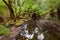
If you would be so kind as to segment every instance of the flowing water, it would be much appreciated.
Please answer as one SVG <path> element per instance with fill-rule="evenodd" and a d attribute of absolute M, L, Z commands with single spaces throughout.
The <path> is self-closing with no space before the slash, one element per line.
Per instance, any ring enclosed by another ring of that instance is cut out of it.
<path fill-rule="evenodd" d="M 31 20 L 30 22 L 26 23 L 21 27 L 22 29 L 18 36 L 20 36 L 16 38 L 16 40 L 44 40 L 44 35 L 41 31 L 42 29 L 39 24 L 34 23 L 36 24 L 34 24 Z M 19 39 L 19 38 L 20 38 L 21 39 Z"/>
<path fill-rule="evenodd" d="M 59 26 L 60 24 L 59 25 L 57 23 L 55 23 L 51 21 L 45 20 L 41 20 L 43 21 L 39 21 L 33 22 L 34 21 L 29 21 L 23 24 L 21 27 L 22 28 L 19 34 L 17 35 L 16 40 L 60 40 L 59 37 L 60 39 L 60 33 L 58 29 L 58 32 L 56 28 L 60 29 L 60 28 L 59 28 L 60 26 Z M 43 23 L 43 27 L 42 25 Z M 58 26 L 57 26 L 56 25 L 58 25 Z"/>

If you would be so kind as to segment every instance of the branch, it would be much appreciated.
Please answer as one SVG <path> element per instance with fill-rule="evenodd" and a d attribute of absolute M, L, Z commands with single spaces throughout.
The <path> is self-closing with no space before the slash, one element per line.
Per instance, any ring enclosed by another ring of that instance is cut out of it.
<path fill-rule="evenodd" d="M 5 0 L 1 0 L 7 5 L 8 7 L 8 4 Z"/>

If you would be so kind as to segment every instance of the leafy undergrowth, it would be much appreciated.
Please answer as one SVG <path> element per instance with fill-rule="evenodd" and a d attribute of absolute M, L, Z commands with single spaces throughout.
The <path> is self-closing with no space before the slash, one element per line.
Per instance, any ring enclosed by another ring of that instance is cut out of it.
<path fill-rule="evenodd" d="M 10 36 L 10 30 L 4 26 L 2 25 L 0 25 L 0 35 L 4 35 L 3 34 L 8 36 L 9 34 Z"/>
<path fill-rule="evenodd" d="M 54 0 L 35 0 L 35 1 L 34 0 L 30 0 L 28 1 L 28 0 L 23 0 L 22 2 L 21 0 L 2 0 L 0 1 L 0 24 L 2 24 L 2 25 L 0 25 L 0 40 L 15 40 L 16 39 L 16 40 L 25 40 L 25 38 L 27 39 L 26 37 L 24 38 L 24 37 L 19 35 L 20 33 L 23 32 L 24 29 L 23 28 L 26 27 L 26 24 L 28 24 L 28 26 L 27 26 L 28 28 L 27 29 L 29 31 L 29 34 L 28 35 L 31 33 L 31 31 L 34 31 L 33 33 L 35 32 L 35 27 L 38 27 L 39 28 L 39 32 L 40 32 L 41 26 L 42 26 L 42 33 L 44 33 L 45 35 L 44 35 L 45 40 L 60 40 L 59 38 L 60 38 L 60 24 L 59 21 L 54 21 L 54 20 L 45 20 L 50 17 L 50 11 L 55 10 L 56 9 L 58 11 L 57 9 L 58 7 L 60 8 L 59 6 L 60 1 L 59 0 L 57 1 L 57 0 L 54 1 Z M 45 14 L 47 14 L 47 13 L 49 14 L 48 16 L 44 17 L 44 19 L 41 19 L 39 20 L 40 16 L 44 16 Z M 35 37 L 32 40 L 37 40 L 37 38 L 34 33 L 34 35 Z M 23 19 L 23 18 L 26 18 L 26 19 Z M 47 31 L 47 32 L 44 32 L 44 31 Z M 54 15 L 55 13 L 52 14 Z M 27 22 L 27 20 L 29 21 Z M 23 34 L 25 34 L 24 32 Z M 17 39 L 17 37 L 19 38 Z M 21 17 L 22 17 L 22 20 Z M 56 18 L 57 19 L 58 17 Z M 37 19 L 37 22 L 36 22 Z M 5 17 L 7 17 L 5 18 Z M 3 26 L 3 25 L 5 25 Z M 24 35 L 24 36 L 26 36 Z M 58 14 L 58 13 L 57 13 Z M 38 14 L 38 15 L 37 15 Z M 58 15 L 59 16 L 59 15 Z M 26 30 L 25 30 L 26 31 Z M 38 33 L 39 34 L 39 33 Z M 46 34 L 45 33 L 46 33 Z"/>

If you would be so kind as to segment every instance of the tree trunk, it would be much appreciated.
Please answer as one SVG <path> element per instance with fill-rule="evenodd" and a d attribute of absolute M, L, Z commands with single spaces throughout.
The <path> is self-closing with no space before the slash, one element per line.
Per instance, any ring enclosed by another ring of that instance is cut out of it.
<path fill-rule="evenodd" d="M 60 7 L 57 8 L 58 16 L 59 21 L 60 19 Z"/>

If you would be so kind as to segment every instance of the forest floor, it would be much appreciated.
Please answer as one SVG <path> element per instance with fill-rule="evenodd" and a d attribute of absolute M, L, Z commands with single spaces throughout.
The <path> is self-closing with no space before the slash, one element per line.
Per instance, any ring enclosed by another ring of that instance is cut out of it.
<path fill-rule="evenodd" d="M 31 31 L 31 28 L 33 31 L 35 28 L 33 27 L 33 24 L 35 26 L 37 24 L 37 26 L 39 26 L 41 28 L 42 27 L 42 32 L 44 34 L 44 40 L 60 40 L 60 24 L 58 20 L 47 20 L 47 19 L 39 19 L 39 20 L 37 20 L 37 22 L 35 24 L 32 21 L 27 21 L 25 20 L 26 22 L 24 22 L 22 23 L 20 22 L 19 26 L 18 27 L 14 25 L 10 27 L 9 27 L 9 29 L 11 32 L 9 36 L 3 35 L 0 36 L 0 40 L 26 40 L 27 38 L 23 36 L 20 35 L 21 32 L 24 32 L 22 30 L 25 30 L 23 29 L 27 23 L 31 27 L 27 28 L 28 29 L 28 32 L 30 30 Z M 2 17 L 3 19 L 0 19 L 0 22 L 3 22 L 3 21 L 1 21 L 1 20 L 5 20 L 6 18 L 0 15 L 0 18 Z M 37 40 L 35 36 L 32 40 Z M 47 31 L 46 33 L 45 31 Z M 13 22 L 13 21 L 10 21 Z M 23 20 L 24 21 L 24 20 Z M 31 26 L 32 26 L 32 27 Z M 34 34 L 35 35 L 35 34 Z"/>

